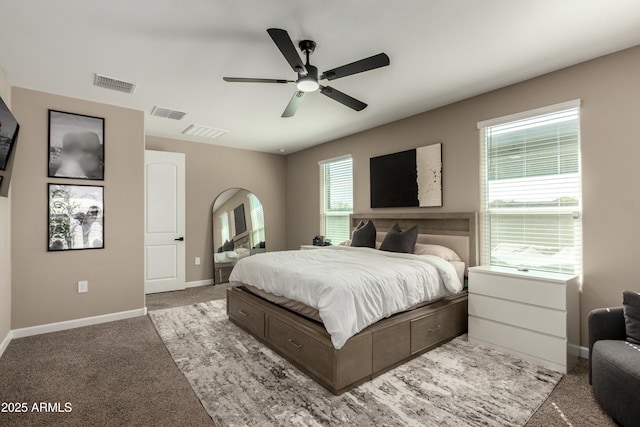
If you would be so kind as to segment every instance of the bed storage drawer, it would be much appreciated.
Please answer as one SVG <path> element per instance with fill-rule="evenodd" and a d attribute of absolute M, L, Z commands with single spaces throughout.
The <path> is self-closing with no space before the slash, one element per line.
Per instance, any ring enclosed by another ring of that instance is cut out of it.
<path fill-rule="evenodd" d="M 230 275 L 233 269 L 233 267 L 218 267 L 214 269 L 214 281 L 216 284 L 227 283 L 229 280 Z"/>
<path fill-rule="evenodd" d="M 261 338 L 265 338 L 265 313 L 259 308 L 249 303 L 243 301 L 237 297 L 233 296 L 228 298 L 228 316 L 236 322 Z"/>
<path fill-rule="evenodd" d="M 288 356 L 292 361 L 296 362 L 307 370 L 316 375 L 327 382 L 331 382 L 333 377 L 333 349 L 319 342 L 300 331 L 273 317 L 268 316 L 268 333 L 267 340 L 276 348 Z"/>
<path fill-rule="evenodd" d="M 376 331 L 372 332 L 373 348 L 373 372 L 377 372 L 403 360 L 411 355 L 410 346 L 410 326 L 408 322 L 404 322 Z"/>
<path fill-rule="evenodd" d="M 467 329 L 467 298 L 457 301 L 446 310 L 440 310 L 426 316 L 411 321 L 411 354 L 419 352 L 460 334 Z"/>
<path fill-rule="evenodd" d="M 440 312 L 435 313 L 415 320 L 411 322 L 411 352 L 413 353 L 418 352 L 438 343 L 446 337 L 445 328 L 446 313 Z"/>

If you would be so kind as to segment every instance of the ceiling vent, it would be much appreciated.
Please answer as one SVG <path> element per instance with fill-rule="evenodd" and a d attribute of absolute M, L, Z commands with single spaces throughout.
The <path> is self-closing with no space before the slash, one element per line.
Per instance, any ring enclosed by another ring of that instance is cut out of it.
<path fill-rule="evenodd" d="M 227 133 L 229 131 L 209 127 L 198 125 L 192 124 L 182 132 L 183 134 L 193 136 L 211 139 L 215 139 Z"/>
<path fill-rule="evenodd" d="M 136 85 L 132 83 L 117 79 L 98 74 L 95 74 L 94 85 L 103 88 L 117 91 L 131 94 L 135 91 Z"/>
<path fill-rule="evenodd" d="M 187 114 L 184 112 L 155 106 L 152 110 L 150 114 L 157 117 L 166 118 L 176 120 L 180 120 Z"/>

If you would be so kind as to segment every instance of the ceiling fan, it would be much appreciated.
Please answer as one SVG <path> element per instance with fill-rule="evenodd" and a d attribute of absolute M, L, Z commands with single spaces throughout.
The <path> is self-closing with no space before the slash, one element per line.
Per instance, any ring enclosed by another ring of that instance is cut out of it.
<path fill-rule="evenodd" d="M 280 29 L 273 28 L 266 30 L 284 57 L 298 76 L 297 80 L 252 78 L 222 77 L 225 82 L 256 83 L 276 83 L 281 84 L 296 83 L 297 89 L 281 117 L 293 117 L 304 98 L 306 93 L 320 90 L 321 93 L 338 102 L 359 112 L 368 106 L 366 104 L 332 87 L 319 84 L 319 80 L 333 80 L 382 67 L 390 64 L 389 58 L 386 54 L 382 53 L 326 71 L 318 77 L 318 68 L 309 63 L 309 56 L 315 51 L 316 43 L 310 40 L 301 40 L 298 45 L 306 58 L 306 65 L 301 59 L 287 31 Z"/>

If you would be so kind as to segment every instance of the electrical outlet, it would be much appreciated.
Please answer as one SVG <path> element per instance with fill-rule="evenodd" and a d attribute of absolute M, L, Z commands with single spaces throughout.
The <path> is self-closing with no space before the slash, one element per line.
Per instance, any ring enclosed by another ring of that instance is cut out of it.
<path fill-rule="evenodd" d="M 201 258 L 199 257 L 195 257 L 195 262 L 194 260 L 195 265 L 200 265 L 201 263 Z"/>
<path fill-rule="evenodd" d="M 78 281 L 77 285 L 78 287 L 78 293 L 84 293 L 88 292 L 88 281 L 84 280 L 82 281 Z"/>

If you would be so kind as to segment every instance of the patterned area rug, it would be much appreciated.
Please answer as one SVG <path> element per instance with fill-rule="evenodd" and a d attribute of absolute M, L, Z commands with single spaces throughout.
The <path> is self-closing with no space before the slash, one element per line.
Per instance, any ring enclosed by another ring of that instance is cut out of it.
<path fill-rule="evenodd" d="M 285 360 L 229 321 L 223 300 L 149 312 L 150 316 L 177 365 L 184 374 L 213 420 L 220 426 L 290 426 L 522 426 L 549 395 L 562 376 L 557 373 L 501 353 L 473 346 L 462 336 L 374 379 L 340 396 L 334 396 L 298 370 Z"/>

